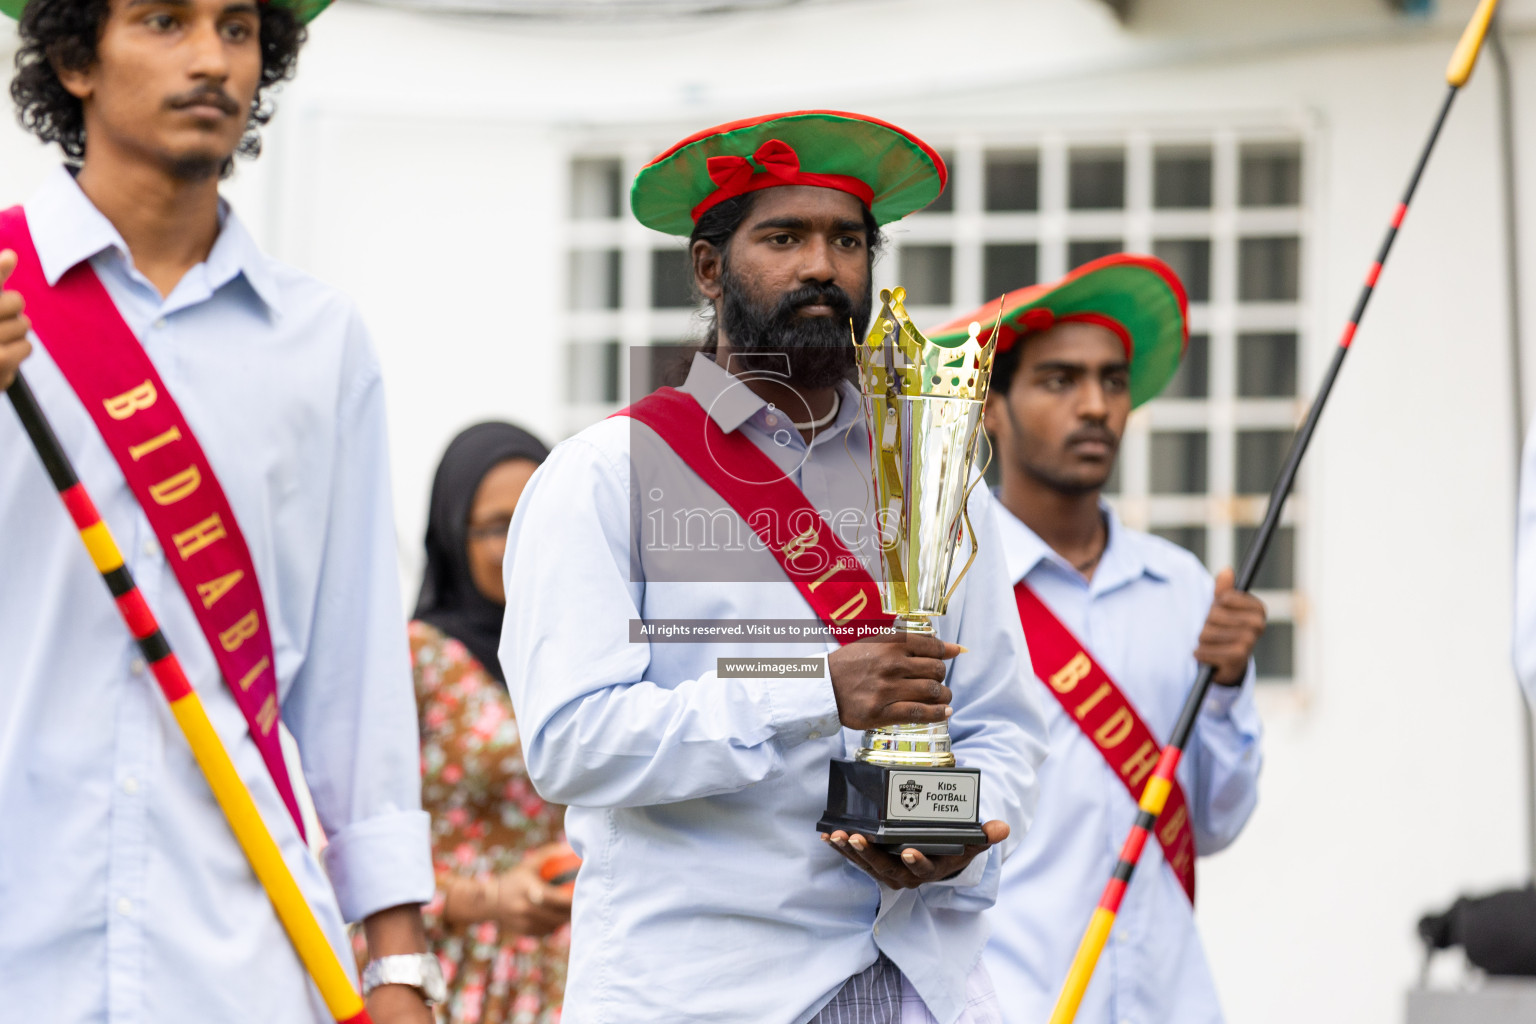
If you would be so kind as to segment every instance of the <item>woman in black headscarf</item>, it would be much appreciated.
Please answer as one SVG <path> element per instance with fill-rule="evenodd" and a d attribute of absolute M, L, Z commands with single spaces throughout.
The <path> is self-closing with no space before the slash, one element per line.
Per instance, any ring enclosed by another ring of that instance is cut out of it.
<path fill-rule="evenodd" d="M 547 456 L 549 450 L 531 434 L 511 424 L 487 421 L 463 430 L 448 446 L 434 478 L 425 543 L 427 560 L 414 618 L 461 642 L 496 680 L 505 682 L 497 655 L 505 602 L 501 570 L 507 532 L 518 499 L 531 474 Z"/>
<path fill-rule="evenodd" d="M 563 841 L 563 808 L 543 803 L 529 782 L 497 652 L 505 600 L 501 570 L 509 525 L 521 492 L 548 450 L 535 437 L 510 424 L 491 422 L 470 427 L 450 443 L 434 479 L 426 538 L 427 563 L 410 634 L 422 737 L 423 805 L 431 814 L 437 897 L 424 909 L 428 930 L 450 986 L 445 1018 L 452 1024 L 543 1024 L 558 1020 L 564 985 L 569 936 L 570 889 L 545 882 L 546 869 L 571 856 Z"/>

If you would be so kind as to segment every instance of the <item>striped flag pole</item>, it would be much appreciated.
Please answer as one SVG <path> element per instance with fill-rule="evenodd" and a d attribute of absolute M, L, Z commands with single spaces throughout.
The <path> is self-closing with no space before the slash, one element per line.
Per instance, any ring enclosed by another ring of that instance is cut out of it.
<path fill-rule="evenodd" d="M 64 450 L 20 373 L 6 391 L 29 437 L 151 671 L 258 880 L 262 884 L 300 958 L 337 1024 L 372 1024 L 361 999 L 285 863 L 250 794 L 211 723 L 202 704 L 136 584 L 113 537 L 73 469 Z"/>
<path fill-rule="evenodd" d="M 1364 284 L 1356 305 L 1305 420 L 1292 445 L 1272 491 L 1263 521 L 1246 552 L 1234 585 L 1245 592 L 1251 587 L 1278 524 L 1301 462 L 1357 330 L 1457 93 L 1470 77 L 1499 0 L 1481 0 L 1459 41 L 1446 71 L 1448 90 Z M 1111 932 L 1123 896 L 1153 827 L 1171 791 L 1175 773 L 1213 679 L 1214 667 L 1203 664 L 1170 738 L 1138 802 L 1138 814 L 1120 852 L 1118 862 L 1084 933 L 1048 1024 L 1071 1024 Z"/>

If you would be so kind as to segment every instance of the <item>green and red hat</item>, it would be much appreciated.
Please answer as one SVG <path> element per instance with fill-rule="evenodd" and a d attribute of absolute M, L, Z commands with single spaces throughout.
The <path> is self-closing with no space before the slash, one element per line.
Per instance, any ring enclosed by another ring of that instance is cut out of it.
<path fill-rule="evenodd" d="M 258 0 L 259 4 L 270 2 L 289 9 L 304 23 L 310 22 L 330 4 L 332 0 Z M 14 19 L 19 19 L 28 0 L 0 0 L 0 12 Z"/>
<path fill-rule="evenodd" d="M 1129 389 L 1133 408 L 1157 396 L 1176 373 L 1188 342 L 1188 302 L 1184 286 L 1170 266 L 1153 256 L 1121 253 L 1103 257 L 1080 266 L 1057 282 L 1030 286 L 1004 295 L 997 353 L 1005 353 L 1029 333 L 1043 331 L 1061 322 L 1084 322 L 1107 328 L 1119 338 L 1130 364 Z M 952 345 L 964 339 L 972 321 L 984 325 L 979 339 L 985 343 L 998 319 L 999 304 L 995 301 L 927 333 L 933 342 Z"/>
<path fill-rule="evenodd" d="M 668 234 L 688 236 L 702 213 L 728 199 L 760 189 L 785 185 L 808 185 L 836 189 L 856 196 L 882 226 L 929 205 L 941 194 L 948 177 L 943 159 L 923 141 L 892 124 L 859 114 L 826 110 L 808 110 L 768 115 L 712 127 L 682 140 L 642 168 L 632 186 L 631 207 L 640 223 Z"/>

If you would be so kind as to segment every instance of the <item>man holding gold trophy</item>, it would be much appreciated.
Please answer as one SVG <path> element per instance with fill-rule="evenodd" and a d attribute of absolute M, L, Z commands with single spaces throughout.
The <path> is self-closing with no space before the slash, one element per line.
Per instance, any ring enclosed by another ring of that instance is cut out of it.
<path fill-rule="evenodd" d="M 981 959 L 1004 854 L 1029 827 L 1045 745 L 1041 711 L 1024 686 L 1030 662 L 998 549 L 995 498 L 971 484 L 990 351 L 970 336 L 951 347 L 931 346 L 905 317 L 899 289 L 885 294 L 872 332 L 870 272 L 882 225 L 924 207 L 941 193 L 947 172 L 933 149 L 898 128 L 857 114 L 808 110 L 721 125 L 685 139 L 639 172 L 631 206 L 643 225 L 689 238 L 695 287 L 714 309 L 713 327 L 680 389 L 665 388 L 559 445 L 529 484 L 512 527 L 505 568 L 508 602 L 501 652 L 532 779 L 544 798 L 568 805 L 567 833 L 580 856 L 566 1012 L 570 1021 L 726 1021 L 990 1024 L 1000 1017 Z"/>

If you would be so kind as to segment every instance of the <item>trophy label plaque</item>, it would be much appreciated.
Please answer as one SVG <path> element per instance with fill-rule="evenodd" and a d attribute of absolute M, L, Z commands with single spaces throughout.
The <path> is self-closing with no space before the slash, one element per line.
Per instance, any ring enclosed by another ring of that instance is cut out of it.
<path fill-rule="evenodd" d="M 884 765 L 858 759 L 836 759 L 831 762 L 827 810 L 816 827 L 825 834 L 838 830 L 864 835 L 877 846 L 900 849 L 912 848 L 930 856 L 959 855 L 966 845 L 984 845 L 988 842 L 979 822 L 980 771 L 963 767 L 917 768 Z M 930 793 L 958 794 L 959 800 L 926 798 Z"/>
<path fill-rule="evenodd" d="M 978 775 L 960 771 L 891 771 L 888 776 L 888 799 L 885 817 L 893 821 L 910 820 L 914 821 L 975 823 L 978 819 Z"/>

